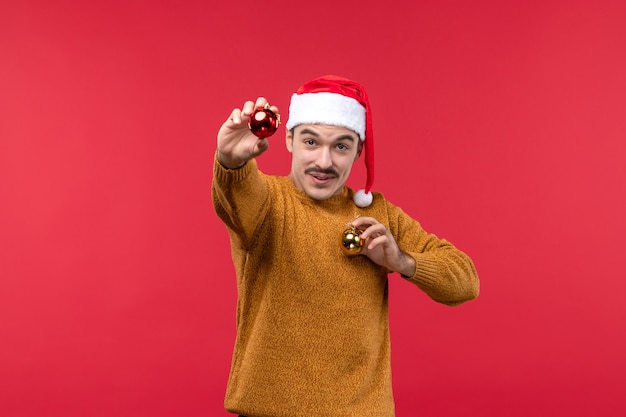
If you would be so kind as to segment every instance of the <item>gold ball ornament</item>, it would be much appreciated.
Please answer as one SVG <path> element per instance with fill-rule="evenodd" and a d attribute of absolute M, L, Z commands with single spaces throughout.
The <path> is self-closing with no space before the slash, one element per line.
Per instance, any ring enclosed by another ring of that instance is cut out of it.
<path fill-rule="evenodd" d="M 359 254 L 362 250 L 363 246 L 365 242 L 361 237 L 362 232 L 358 229 L 353 226 L 343 231 L 341 241 L 341 245 L 344 252 L 348 255 L 355 255 Z"/>

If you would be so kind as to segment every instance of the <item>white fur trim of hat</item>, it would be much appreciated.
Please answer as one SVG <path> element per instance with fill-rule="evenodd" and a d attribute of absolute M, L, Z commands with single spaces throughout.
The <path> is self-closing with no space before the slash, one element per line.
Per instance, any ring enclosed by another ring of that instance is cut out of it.
<path fill-rule="evenodd" d="M 295 127 L 302 124 L 322 124 L 345 127 L 357 133 L 361 141 L 365 140 L 366 122 L 366 110 L 357 100 L 343 95 L 329 92 L 320 92 L 316 93 L 292 94 L 289 110 L 289 119 L 286 125 L 286 129 L 290 130 Z"/>

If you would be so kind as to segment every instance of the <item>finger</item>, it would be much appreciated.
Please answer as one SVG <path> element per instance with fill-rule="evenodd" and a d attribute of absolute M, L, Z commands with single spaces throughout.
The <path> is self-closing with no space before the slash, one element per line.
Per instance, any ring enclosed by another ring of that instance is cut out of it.
<path fill-rule="evenodd" d="M 254 108 L 257 109 L 263 108 L 268 102 L 266 98 L 264 97 L 258 97 L 255 103 L 255 104 Z"/>
<path fill-rule="evenodd" d="M 241 110 L 239 109 L 234 109 L 231 113 L 229 120 L 232 121 L 233 124 L 237 125 L 241 124 Z"/>
<path fill-rule="evenodd" d="M 251 101 L 246 101 L 241 111 L 242 117 L 242 119 L 246 119 L 248 117 L 254 112 L 255 108 L 255 103 Z"/>
<path fill-rule="evenodd" d="M 358 217 L 351 222 L 350 221 L 350 225 L 353 226 L 360 228 L 365 229 L 370 226 L 378 223 L 379 222 L 375 219 L 371 217 Z"/>
<path fill-rule="evenodd" d="M 364 230 L 361 236 L 363 239 L 372 238 L 376 238 L 380 236 L 383 236 L 387 234 L 387 230 L 385 226 L 380 223 L 376 223 L 378 224 L 371 225 Z"/>
<path fill-rule="evenodd" d="M 269 105 L 269 101 L 264 97 L 258 97 L 254 105 L 254 110 L 260 109 L 269 106 L 268 108 L 278 116 L 280 120 L 280 112 L 277 106 L 271 105 Z"/>
<path fill-rule="evenodd" d="M 270 106 L 270 110 L 275 113 L 278 119 L 279 124 L 281 120 L 280 117 L 280 113 L 278 107 L 274 106 Z"/>
<path fill-rule="evenodd" d="M 381 245 L 382 245 L 383 249 L 387 241 L 387 237 L 383 235 L 374 238 L 370 238 L 367 242 L 367 249 L 369 250 L 373 250 L 377 247 Z"/>

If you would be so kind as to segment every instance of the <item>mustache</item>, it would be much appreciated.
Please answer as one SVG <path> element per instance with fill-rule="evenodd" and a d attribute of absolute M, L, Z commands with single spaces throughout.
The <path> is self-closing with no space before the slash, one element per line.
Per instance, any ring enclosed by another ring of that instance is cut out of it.
<path fill-rule="evenodd" d="M 323 169 L 315 167 L 312 167 L 305 170 L 305 174 L 309 174 L 313 173 L 331 175 L 336 176 L 334 177 L 339 177 L 339 173 L 335 170 L 331 168 L 329 169 Z"/>

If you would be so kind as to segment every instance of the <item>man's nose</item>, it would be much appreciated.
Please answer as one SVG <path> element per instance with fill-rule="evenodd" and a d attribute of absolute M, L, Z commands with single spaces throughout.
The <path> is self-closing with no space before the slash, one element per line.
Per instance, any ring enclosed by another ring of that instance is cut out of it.
<path fill-rule="evenodd" d="M 321 147 L 323 148 L 320 148 L 318 153 L 316 163 L 319 168 L 324 169 L 328 169 L 332 167 L 332 161 L 330 149 L 326 147 Z"/>

